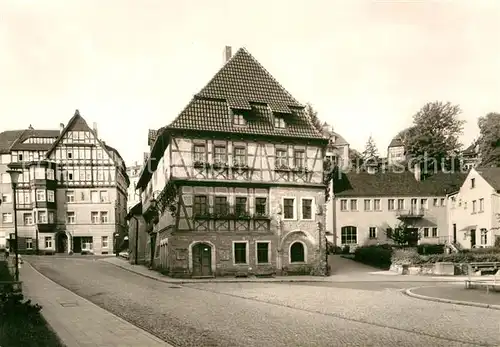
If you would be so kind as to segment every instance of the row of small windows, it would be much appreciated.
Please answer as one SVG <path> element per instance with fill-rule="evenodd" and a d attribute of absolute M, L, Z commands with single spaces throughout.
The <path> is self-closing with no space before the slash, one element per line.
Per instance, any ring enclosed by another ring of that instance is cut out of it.
<path fill-rule="evenodd" d="M 341 244 L 358 244 L 358 228 L 354 226 L 345 226 L 341 228 Z M 438 238 L 438 227 L 424 227 L 419 229 L 423 238 Z M 368 227 L 368 233 L 369 239 L 378 239 L 380 235 L 379 234 L 379 228 L 375 227 Z M 386 228 L 385 233 L 386 237 L 389 238 L 391 237 L 393 230 L 392 228 Z"/>
<path fill-rule="evenodd" d="M 249 202 L 247 197 L 240 197 L 236 196 L 234 199 L 234 206 L 229 205 L 229 200 L 227 196 L 220 196 L 218 195 L 213 197 L 213 206 L 211 206 L 209 196 L 205 195 L 195 195 L 193 203 L 193 215 L 204 215 L 210 213 L 210 209 L 212 209 L 213 213 L 219 215 L 227 215 L 231 213 L 238 215 L 245 215 L 249 214 Z M 254 200 L 254 213 L 260 216 L 264 216 L 268 214 L 267 199 L 266 197 L 256 197 Z"/>
<path fill-rule="evenodd" d="M 239 126 L 244 126 L 247 124 L 247 120 L 246 120 L 244 115 L 240 113 L 234 113 L 233 111 L 233 124 Z M 278 116 L 274 116 L 274 127 L 278 129 L 285 129 L 286 127 L 286 123 L 283 117 Z"/>
<path fill-rule="evenodd" d="M 382 211 L 381 199 L 363 199 L 363 203 L 364 211 Z M 340 199 L 340 211 L 358 211 L 358 199 Z M 405 210 L 405 199 L 387 199 L 387 209 L 391 211 L 400 210 Z M 428 209 L 429 200 L 425 198 L 420 199 L 420 205 L 418 199 L 414 198 L 416 199 L 411 199 L 410 204 L 410 209 Z M 432 198 L 432 207 L 441 207 L 445 206 L 445 198 Z"/>
<path fill-rule="evenodd" d="M 93 248 L 93 237 L 81 237 L 80 239 L 81 245 L 81 249 L 85 251 L 86 250 L 92 250 Z M 51 236 L 45 236 L 44 239 L 44 248 L 49 249 L 53 248 L 53 237 Z M 101 248 L 105 248 L 103 249 L 109 248 L 109 237 L 107 236 L 102 236 L 101 239 Z M 33 242 L 34 242 L 33 238 L 26 238 L 25 240 L 26 244 L 25 245 L 27 250 L 29 250 L 33 249 Z"/>
<path fill-rule="evenodd" d="M 69 167 L 62 171 L 54 171 L 54 169 L 36 168 L 26 169 L 19 175 L 18 182 L 21 183 L 28 183 L 32 179 L 40 179 L 55 180 L 55 174 L 57 174 L 57 180 L 74 181 L 103 181 L 110 182 L 114 181 L 115 169 L 110 167 L 102 168 L 95 168 L 90 166 L 88 167 Z M 6 173 L 0 175 L 0 183 L 10 183 L 10 175 Z"/>
<path fill-rule="evenodd" d="M 22 143 L 40 144 L 51 144 L 55 142 L 55 138 L 50 138 L 36 137 L 32 137 L 27 139 Z"/>
<path fill-rule="evenodd" d="M 16 193 L 18 205 L 30 204 L 31 201 L 44 202 L 44 201 L 51 202 L 55 202 L 55 191 L 42 189 L 37 189 L 33 191 L 27 190 L 17 190 Z M 91 190 L 90 193 L 87 191 L 80 191 L 77 196 L 74 191 L 66 191 L 66 202 L 70 203 L 77 202 L 76 197 L 78 196 L 78 201 L 83 201 L 81 202 L 89 201 L 93 203 L 105 203 L 110 201 L 108 190 L 103 190 L 99 191 L 95 190 Z M 2 196 L 2 203 L 12 203 L 12 198 L 11 194 L 5 193 Z"/>
<path fill-rule="evenodd" d="M 484 212 L 484 206 L 485 208 L 484 202 L 484 198 L 481 198 L 477 200 L 472 200 L 472 209 L 471 213 L 480 213 Z M 458 207 L 462 207 L 467 210 L 468 205 L 467 201 L 465 201 L 459 200 L 458 204 L 457 204 L 455 196 L 451 198 L 452 205 L 452 209 L 454 209 L 458 206 Z"/>
<path fill-rule="evenodd" d="M 23 225 L 33 225 L 35 219 L 33 218 L 34 214 L 36 217 L 37 223 L 54 223 L 54 217 L 55 215 L 53 211 L 42 211 L 44 210 L 31 213 L 23 213 Z M 109 222 L 108 213 L 107 211 L 92 211 L 90 214 L 90 220 L 92 224 L 105 224 Z M 66 224 L 75 224 L 77 220 L 76 217 L 76 213 L 73 211 L 68 211 L 66 214 Z M 2 223 L 13 223 L 13 217 L 12 213 L 2 213 Z"/>
<path fill-rule="evenodd" d="M 234 146 L 232 155 L 234 164 L 239 165 L 248 165 L 248 160 L 247 148 L 243 146 Z M 288 167 L 290 158 L 288 150 L 281 148 L 275 148 L 275 167 Z M 213 161 L 216 163 L 228 163 L 228 150 L 226 145 L 216 145 L 213 149 Z M 204 144 L 194 144 L 194 162 L 206 162 L 208 155 L 207 146 Z M 306 165 L 306 154 L 304 150 L 293 150 L 293 166 L 297 168 L 304 168 Z"/>
<path fill-rule="evenodd" d="M 233 260 L 235 264 L 249 264 L 248 253 L 248 242 L 233 242 Z M 271 247 L 271 242 L 256 242 L 256 264 L 267 264 L 271 263 Z M 305 247 L 303 243 L 298 241 L 291 244 L 290 247 L 289 257 L 290 263 L 306 263 Z"/>
<path fill-rule="evenodd" d="M 239 215 L 245 215 L 249 214 L 249 202 L 247 197 L 237 196 L 234 199 L 234 206 L 230 206 L 229 201 L 227 196 L 220 196 L 218 195 L 213 197 L 213 206 L 210 206 L 209 200 L 209 196 L 205 195 L 194 195 L 193 210 L 193 215 L 204 215 L 209 213 L 210 207 L 212 207 L 213 213 L 219 215 L 226 215 L 232 213 Z M 297 199 L 293 197 L 283 198 L 283 219 L 288 220 L 292 220 L 297 219 Z M 314 199 L 310 198 L 300 198 L 300 219 L 305 220 L 313 220 L 313 209 Z M 266 197 L 254 197 L 254 213 L 257 215 L 263 216 L 268 214 L 268 203 Z"/>

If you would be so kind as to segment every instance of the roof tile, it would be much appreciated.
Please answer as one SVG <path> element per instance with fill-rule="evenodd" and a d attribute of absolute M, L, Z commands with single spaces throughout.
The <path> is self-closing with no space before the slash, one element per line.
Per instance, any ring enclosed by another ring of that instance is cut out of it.
<path fill-rule="evenodd" d="M 340 197 L 344 196 L 348 197 L 350 196 L 367 197 L 374 196 L 387 197 L 410 196 L 443 196 L 458 190 L 464 182 L 466 175 L 461 173 L 449 173 L 437 172 L 419 181 L 415 179 L 414 172 L 406 171 L 401 173 L 393 172 L 380 172 L 372 174 L 367 172 L 362 172 L 342 173 L 341 177 L 334 182 L 334 189 L 335 195 Z"/>
<path fill-rule="evenodd" d="M 166 128 L 171 129 L 178 129 L 262 135 L 270 135 L 290 137 L 326 139 L 320 131 L 316 129 L 303 106 L 284 89 L 243 47 L 237 52 L 193 99 L 172 123 Z M 242 113 L 246 120 L 246 126 L 233 125 L 231 110 Z M 283 117 L 287 125 L 285 129 L 274 129 L 273 112 Z"/>

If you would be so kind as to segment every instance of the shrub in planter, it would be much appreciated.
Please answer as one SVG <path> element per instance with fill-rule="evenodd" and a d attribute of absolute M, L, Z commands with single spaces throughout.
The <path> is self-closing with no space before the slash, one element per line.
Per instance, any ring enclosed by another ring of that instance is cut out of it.
<path fill-rule="evenodd" d="M 358 261 L 362 263 L 383 269 L 389 269 L 391 264 L 392 247 L 385 245 L 373 245 L 371 246 L 367 246 L 357 247 L 354 254 L 355 254 L 354 260 Z"/>
<path fill-rule="evenodd" d="M 394 250 L 391 256 L 391 263 L 395 265 L 404 265 L 415 264 L 415 265 L 424 263 L 425 262 L 415 249 L 411 248 L 407 248 L 405 249 L 401 248 Z"/>
<path fill-rule="evenodd" d="M 469 252 L 478 254 L 491 253 L 500 253 L 500 247 L 487 247 L 485 248 L 474 248 L 470 250 L 469 251 Z"/>
<path fill-rule="evenodd" d="M 445 245 L 441 244 L 419 244 L 417 248 L 418 254 L 424 255 L 439 254 L 444 254 Z"/>

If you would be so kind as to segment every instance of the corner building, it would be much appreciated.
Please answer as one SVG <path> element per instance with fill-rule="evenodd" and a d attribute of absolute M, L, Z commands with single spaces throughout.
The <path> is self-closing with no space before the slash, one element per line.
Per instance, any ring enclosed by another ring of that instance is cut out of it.
<path fill-rule="evenodd" d="M 1 186 L 3 203 L 1 204 L 2 222 L 0 229 L 9 243 L 14 242 L 14 225 L 12 192 L 9 175 L 5 172 L 9 168 L 20 171 L 16 192 L 17 203 L 18 247 L 21 253 L 78 253 L 111 254 L 121 245 L 127 232 L 126 218 L 127 212 L 127 189 L 129 182 L 124 163 L 118 151 L 98 138 L 96 126 L 90 128 L 77 110 L 66 126 L 61 124 L 59 130 L 36 130 L 32 128 L 19 132 L 17 136 L 5 136 L 5 132 L 0 134 L 0 139 L 4 138 L 1 171 L 2 182 Z"/>
<path fill-rule="evenodd" d="M 325 236 L 325 186 L 323 182 L 323 160 L 328 141 L 314 125 L 305 111 L 305 107 L 289 94 L 243 47 L 229 58 L 223 67 L 193 99 L 171 124 L 160 130 L 138 182 L 145 220 L 150 237 L 148 248 L 150 265 L 167 271 L 173 277 L 192 277 L 246 275 L 262 275 L 277 273 L 323 275 L 326 269 Z"/>

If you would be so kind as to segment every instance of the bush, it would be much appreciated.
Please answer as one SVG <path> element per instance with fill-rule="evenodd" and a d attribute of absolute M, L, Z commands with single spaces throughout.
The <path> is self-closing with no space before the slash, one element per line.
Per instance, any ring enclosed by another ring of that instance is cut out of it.
<path fill-rule="evenodd" d="M 350 246 L 348 245 L 344 245 L 341 251 L 342 254 L 350 254 Z"/>
<path fill-rule="evenodd" d="M 417 248 L 418 254 L 424 255 L 443 254 L 445 249 L 445 245 L 441 244 L 419 244 Z"/>
<path fill-rule="evenodd" d="M 392 254 L 391 259 L 391 263 L 396 265 L 415 264 L 419 264 L 423 263 L 423 259 L 422 258 L 418 253 L 416 249 L 412 248 L 408 248 L 404 249 L 395 249 Z"/>
<path fill-rule="evenodd" d="M 495 239 L 494 246 L 496 248 L 500 248 L 500 237 L 498 234 Z"/>
<path fill-rule="evenodd" d="M 19 291 L 14 289 L 12 285 L 3 285 L 0 290 L 0 346 L 51 346 L 58 347 L 62 346 L 56 334 L 48 328 L 47 324 L 40 312 L 42 308 L 39 304 L 34 304 L 29 300 L 24 300 L 23 294 Z M 6 262 L 0 262 L 0 281 L 11 282 L 13 278 L 9 270 Z"/>
<path fill-rule="evenodd" d="M 367 246 L 357 247 L 355 251 L 355 255 L 354 260 L 358 261 L 362 263 L 383 269 L 389 269 L 391 264 L 392 247 L 388 245 L 373 245 L 371 246 Z"/>

